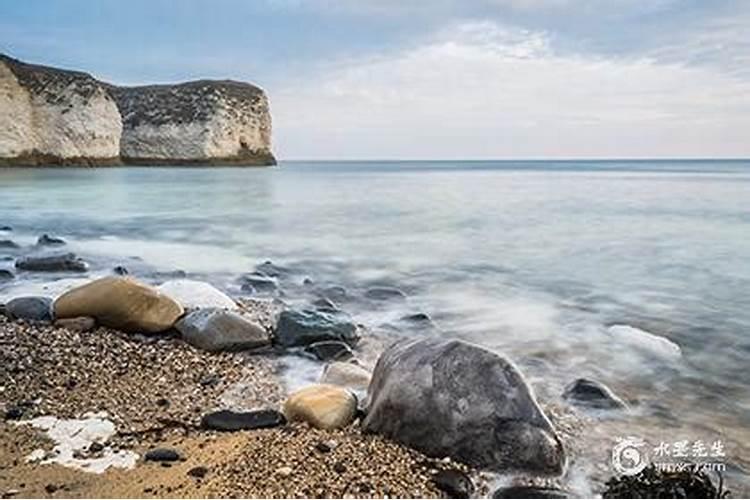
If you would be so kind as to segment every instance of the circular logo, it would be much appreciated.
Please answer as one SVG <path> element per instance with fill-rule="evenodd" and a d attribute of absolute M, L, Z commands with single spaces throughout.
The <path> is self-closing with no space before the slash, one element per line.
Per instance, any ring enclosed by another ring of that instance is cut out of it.
<path fill-rule="evenodd" d="M 624 475 L 635 475 L 642 471 L 647 465 L 647 461 L 641 449 L 645 444 L 643 440 L 636 437 L 629 436 L 625 438 L 618 438 L 618 443 L 612 448 L 612 465 L 615 471 Z"/>

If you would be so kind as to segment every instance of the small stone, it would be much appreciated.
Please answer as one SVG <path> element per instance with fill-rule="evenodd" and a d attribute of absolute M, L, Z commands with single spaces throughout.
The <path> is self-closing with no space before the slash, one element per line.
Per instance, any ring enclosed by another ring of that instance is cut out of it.
<path fill-rule="evenodd" d="M 156 400 L 156 405 L 160 407 L 166 407 L 170 405 L 170 403 L 168 399 L 164 398 L 160 398 Z"/>
<path fill-rule="evenodd" d="M 3 494 L 3 498 L 9 498 L 18 495 L 20 492 L 20 490 L 16 489 L 7 489 Z"/>
<path fill-rule="evenodd" d="M 566 387 L 562 397 L 571 402 L 580 406 L 586 406 L 598 409 L 621 409 L 627 407 L 626 403 L 613 393 L 608 387 L 601 383 L 596 381 L 584 378 L 578 378 Z"/>
<path fill-rule="evenodd" d="M 11 226 L 7 225 L 3 225 L 1 226 L 0 227 L 0 231 L 4 231 L 9 232 L 13 230 L 13 229 Z"/>
<path fill-rule="evenodd" d="M 90 453 L 96 453 L 100 452 L 104 450 L 104 446 L 102 443 L 98 442 L 93 442 L 89 445 L 88 449 Z"/>
<path fill-rule="evenodd" d="M 178 451 L 170 448 L 155 448 L 150 450 L 145 454 L 144 459 L 147 461 L 168 462 L 172 462 L 180 460 L 181 456 Z"/>
<path fill-rule="evenodd" d="M 336 473 L 341 474 L 345 473 L 347 470 L 346 466 L 341 462 L 337 462 L 333 465 L 333 469 Z"/>
<path fill-rule="evenodd" d="M 44 234 L 38 238 L 37 243 L 38 246 L 61 246 L 67 243 L 61 238 L 51 236 L 47 234 Z"/>
<path fill-rule="evenodd" d="M 287 466 L 281 467 L 276 470 L 276 474 L 282 477 L 288 477 L 292 475 L 293 471 L 294 470 L 290 467 Z"/>
<path fill-rule="evenodd" d="M 56 485 L 52 484 L 47 484 L 45 487 L 45 491 L 49 494 L 53 494 L 54 492 L 58 490 L 58 488 Z"/>
<path fill-rule="evenodd" d="M 345 342 L 334 340 L 326 340 L 312 343 L 305 348 L 305 352 L 311 354 L 317 359 L 321 361 L 326 361 L 343 360 L 351 358 L 354 354 L 351 348 Z"/>
<path fill-rule="evenodd" d="M 437 488 L 447 494 L 449 498 L 470 498 L 474 491 L 474 486 L 472 480 L 465 473 L 452 469 L 447 470 L 440 470 L 433 476 L 432 480 Z"/>
<path fill-rule="evenodd" d="M 208 471 L 208 468 L 204 466 L 199 466 L 189 469 L 186 475 L 196 478 L 203 478 L 207 475 Z"/>
<path fill-rule="evenodd" d="M 493 493 L 492 498 L 501 499 L 564 499 L 571 498 L 570 494 L 566 491 L 555 488 L 531 486 L 510 486 L 512 487 L 500 488 Z"/>
<path fill-rule="evenodd" d="M 116 275 L 123 276 L 130 274 L 128 269 L 122 265 L 118 265 L 113 268 L 113 271 Z"/>
<path fill-rule="evenodd" d="M 327 442 L 320 442 L 315 445 L 316 450 L 317 450 L 322 453 L 329 453 L 332 449 Z"/>
<path fill-rule="evenodd" d="M 25 407 L 18 405 L 12 406 L 6 410 L 5 415 L 5 420 L 20 420 L 23 416 L 25 412 Z"/>
<path fill-rule="evenodd" d="M 398 300 L 402 300 L 406 299 L 406 294 L 397 288 L 391 287 L 374 287 L 367 290 L 364 295 L 367 298 L 371 300 L 381 301 Z"/>
<path fill-rule="evenodd" d="M 276 427 L 286 424 L 286 419 L 283 414 L 275 410 L 268 409 L 248 412 L 236 412 L 228 410 L 222 410 L 204 415 L 201 421 L 201 427 L 221 431 L 234 431 Z"/>
<path fill-rule="evenodd" d="M 87 263 L 72 253 L 38 257 L 25 257 L 17 260 L 15 264 L 16 268 L 27 271 L 46 272 L 83 272 L 87 271 L 89 267 Z"/>
<path fill-rule="evenodd" d="M 20 248 L 20 245 L 11 240 L 4 239 L 6 240 L 0 240 L 0 248 L 9 249 L 15 249 Z"/>

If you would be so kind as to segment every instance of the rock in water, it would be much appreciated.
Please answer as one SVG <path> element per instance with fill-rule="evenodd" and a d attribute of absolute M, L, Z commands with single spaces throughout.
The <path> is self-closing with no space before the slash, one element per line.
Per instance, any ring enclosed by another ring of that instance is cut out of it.
<path fill-rule="evenodd" d="M 138 282 L 131 278 L 111 276 L 99 279 L 66 292 L 55 301 L 54 308 L 56 318 L 70 318 L 82 316 L 94 317 L 100 325 L 128 332 L 157 333 L 171 328 L 183 312 L 183 308 L 177 302 L 153 288 Z"/>
<path fill-rule="evenodd" d="M 579 378 L 567 386 L 563 394 L 563 398 L 581 406 L 586 406 L 598 409 L 618 409 L 625 408 L 628 406 L 608 388 L 603 384 L 589 379 Z"/>
<path fill-rule="evenodd" d="M 11 240 L 4 239 L 6 240 L 0 240 L 0 248 L 7 249 L 16 249 L 20 248 L 20 245 Z"/>
<path fill-rule="evenodd" d="M 556 488 L 536 486 L 511 486 L 513 487 L 500 488 L 494 492 L 492 498 L 499 499 L 560 499 L 575 498 L 567 492 Z"/>
<path fill-rule="evenodd" d="M 457 499 L 466 499 L 471 498 L 475 488 L 471 478 L 461 471 L 450 469 L 452 470 L 439 470 L 432 478 L 433 482 L 437 488 L 447 494 L 448 498 Z"/>
<path fill-rule="evenodd" d="M 283 414 L 275 410 L 260 410 L 248 412 L 237 412 L 226 410 L 222 410 L 204 415 L 201 420 L 201 428 L 223 431 L 231 431 L 250 430 L 262 428 L 268 428 L 280 426 L 286 424 L 286 419 Z"/>
<path fill-rule="evenodd" d="M 256 267 L 255 270 L 256 272 L 269 277 L 278 278 L 287 276 L 291 274 L 291 269 L 281 266 L 277 265 L 270 261 L 266 261 Z"/>
<path fill-rule="evenodd" d="M 402 300 L 406 299 L 406 294 L 400 290 L 396 288 L 390 287 L 374 287 L 367 290 L 364 295 L 368 299 L 380 301 L 395 300 Z"/>
<path fill-rule="evenodd" d="M 248 320 L 236 313 L 222 309 L 211 308 L 193 311 L 176 323 L 175 328 L 181 333 L 184 340 L 196 347 L 209 351 L 232 351 L 247 350 L 271 345 L 271 338 L 268 332 L 261 326 Z"/>
<path fill-rule="evenodd" d="M 388 348 L 378 360 L 369 389 L 367 416 L 363 423 L 364 430 L 382 435 L 434 457 L 448 456 L 473 466 L 500 472 L 522 471 L 540 474 L 559 474 L 564 470 L 565 456 L 562 445 L 551 424 L 538 405 L 522 376 L 510 361 L 490 351 L 462 341 L 430 338 L 400 341 Z"/>
<path fill-rule="evenodd" d="M 319 429 L 329 430 L 343 427 L 352 422 L 356 413 L 357 399 L 352 393 L 341 387 L 323 384 L 316 384 L 302 389 L 291 394 L 284 404 L 283 413 L 289 421 L 304 421 Z"/>
<path fill-rule="evenodd" d="M 325 361 L 342 360 L 350 358 L 354 356 L 352 349 L 345 343 L 341 341 L 322 341 L 312 343 L 305 348 L 305 352 L 314 355 L 318 360 Z"/>
<path fill-rule="evenodd" d="M 5 281 L 14 279 L 14 275 L 11 271 L 4 269 L 0 269 L 0 281 Z"/>
<path fill-rule="evenodd" d="M 27 297 L 22 297 L 14 298 L 5 305 L 5 314 L 11 319 L 21 319 L 29 321 L 41 321 L 48 322 L 53 320 L 53 314 L 52 299 L 48 297 L 31 296 Z"/>
<path fill-rule="evenodd" d="M 87 165 L 112 163 L 118 160 L 122 126 L 120 114 L 114 101 L 103 84 L 84 73 L 28 64 L 0 54 L 0 87 L 4 89 L 0 96 L 0 158 L 0 164 L 20 165 L 71 164 Z"/>
<path fill-rule="evenodd" d="M 210 308 L 237 309 L 237 305 L 231 298 L 208 283 L 194 280 L 184 279 L 169 280 L 157 287 L 158 290 L 174 299 L 187 309 Z"/>
<path fill-rule="evenodd" d="M 38 246 L 61 246 L 67 243 L 61 238 L 51 236 L 47 234 L 44 234 L 38 238 L 37 243 Z"/>
<path fill-rule="evenodd" d="M 46 272 L 86 272 L 88 269 L 88 264 L 71 252 L 64 254 L 36 257 L 25 257 L 17 260 L 15 264 L 16 268 L 27 271 Z"/>
<path fill-rule="evenodd" d="M 253 273 L 241 277 L 241 289 L 246 292 L 254 293 L 258 292 L 265 293 L 271 293 L 276 292 L 278 288 L 278 284 L 276 279 L 259 273 Z"/>
<path fill-rule="evenodd" d="M 334 385 L 344 387 L 352 390 L 358 393 L 362 393 L 366 392 L 370 382 L 371 376 L 370 372 L 364 368 L 354 363 L 335 361 L 328 364 L 325 368 L 319 383 Z"/>
<path fill-rule="evenodd" d="M 284 347 L 303 346 L 316 342 L 330 340 L 343 341 L 350 345 L 355 343 L 358 338 L 356 325 L 352 322 L 349 316 L 341 312 L 328 312 L 308 310 L 285 310 L 279 316 L 275 333 L 275 342 Z"/>

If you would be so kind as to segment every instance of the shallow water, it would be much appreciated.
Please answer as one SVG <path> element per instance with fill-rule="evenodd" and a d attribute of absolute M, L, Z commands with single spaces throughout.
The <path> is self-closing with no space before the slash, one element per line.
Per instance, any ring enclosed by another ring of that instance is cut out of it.
<path fill-rule="evenodd" d="M 750 161 L 637 162 L 436 162 L 286 163 L 270 169 L 210 168 L 0 169 L 0 225 L 13 225 L 14 231 L 0 236 L 30 245 L 43 231 L 65 237 L 71 248 L 92 262 L 92 276 L 106 272 L 119 263 L 138 275 L 180 269 L 237 294 L 236 278 L 267 258 L 296 270 L 286 288 L 288 301 L 307 300 L 301 281 L 342 285 L 355 296 L 372 284 L 396 285 L 408 294 L 408 301 L 381 305 L 358 300 L 344 306 L 372 329 L 413 335 L 398 319 L 405 313 L 427 312 L 440 327 L 441 334 L 461 337 L 509 354 L 520 366 L 543 401 L 558 402 L 563 386 L 577 376 L 592 376 L 606 383 L 633 404 L 633 415 L 625 420 L 600 419 L 596 432 L 614 441 L 614 432 L 665 441 L 722 439 L 738 482 L 747 480 L 737 469 L 750 469 L 750 375 L 745 368 L 750 344 Z M 10 284 L 0 284 L 0 296 L 9 296 L 50 277 L 27 274 Z"/>

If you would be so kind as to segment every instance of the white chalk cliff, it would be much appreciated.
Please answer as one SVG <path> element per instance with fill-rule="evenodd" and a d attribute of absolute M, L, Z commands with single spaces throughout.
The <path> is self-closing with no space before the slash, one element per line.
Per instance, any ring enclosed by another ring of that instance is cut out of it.
<path fill-rule="evenodd" d="M 172 85 L 156 85 L 136 87 L 120 87 L 101 82 L 84 73 L 28 64 L 0 54 L 0 165 L 92 165 L 125 163 L 152 164 L 215 164 L 274 165 L 275 160 L 271 151 L 271 120 L 268 99 L 263 90 L 251 84 L 227 80 L 217 81 L 204 80 Z"/>

